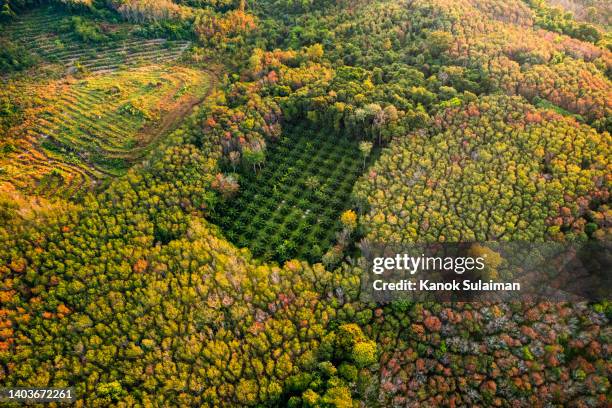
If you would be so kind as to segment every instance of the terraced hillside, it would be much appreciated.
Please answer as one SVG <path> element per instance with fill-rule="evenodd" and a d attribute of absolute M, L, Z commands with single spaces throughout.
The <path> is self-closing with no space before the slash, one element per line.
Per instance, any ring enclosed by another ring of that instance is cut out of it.
<path fill-rule="evenodd" d="M 28 89 L 31 98 L 39 101 L 39 105 L 30 108 L 24 113 L 28 120 L 11 130 L 12 154 L 6 154 L 5 176 L 25 188 L 32 179 L 38 179 L 40 193 L 52 192 L 63 185 L 73 194 L 81 187 L 107 175 L 119 175 L 135 160 L 142 157 L 158 135 L 156 131 L 168 125 L 168 115 L 196 103 L 209 85 L 206 78 L 192 69 L 175 66 L 170 73 L 158 64 L 127 71 L 119 71 L 105 75 L 99 75 L 79 80 L 71 78 L 52 83 L 47 86 Z"/>
<path fill-rule="evenodd" d="M 40 58 L 41 62 L 56 63 L 63 66 L 70 72 L 80 68 L 93 72 L 104 72 L 130 66 L 135 66 L 151 63 L 161 63 L 177 60 L 190 44 L 188 41 L 162 39 L 143 39 L 130 35 L 131 26 L 126 24 L 104 25 L 104 30 L 100 35 L 105 35 L 105 40 L 99 44 L 90 40 L 85 48 L 77 30 L 71 30 L 70 26 L 75 23 L 74 17 L 69 17 L 51 7 L 33 10 L 21 16 L 4 30 L 6 37 L 23 46 L 32 54 Z M 77 17 L 77 21 L 81 21 L 83 17 Z"/>
<path fill-rule="evenodd" d="M 8 182 L 23 190 L 45 195 L 74 196 L 84 189 L 92 188 L 108 177 L 120 175 L 135 162 L 143 157 L 163 134 L 180 121 L 207 92 L 210 86 L 209 75 L 175 62 L 190 44 L 186 41 L 172 41 L 164 39 L 143 40 L 130 34 L 133 26 L 121 23 L 109 29 L 108 37 L 116 40 L 104 41 L 102 46 L 79 39 L 75 30 L 66 30 L 66 24 L 75 18 L 49 8 L 29 12 L 4 29 L 8 37 L 36 56 L 38 63 L 26 74 L 5 74 L 0 100 L 16 112 L 14 123 L 2 123 L 4 130 L 0 143 L 0 182 Z"/>

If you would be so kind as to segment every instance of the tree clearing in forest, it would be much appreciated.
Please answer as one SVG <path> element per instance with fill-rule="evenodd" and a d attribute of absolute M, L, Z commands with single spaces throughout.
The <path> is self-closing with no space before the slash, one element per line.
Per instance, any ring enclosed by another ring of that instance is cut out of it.
<path fill-rule="evenodd" d="M 200 71 L 174 65 L 171 71 L 164 67 L 155 65 L 127 71 L 122 71 L 78 80 L 71 77 L 42 86 L 23 85 L 21 89 L 36 103 L 23 111 L 21 123 L 9 130 L 7 140 L 3 144 L 5 154 L 0 160 L 3 171 L 0 178 L 13 182 L 17 187 L 30 188 L 33 182 L 44 193 L 49 194 L 57 190 L 73 192 L 84 184 L 89 184 L 105 175 L 120 175 L 136 160 L 143 157 L 157 137 L 185 116 L 206 92 L 210 85 L 208 76 Z"/>
<path fill-rule="evenodd" d="M 256 257 L 284 261 L 294 258 L 320 261 L 322 256 L 337 239 L 337 235 L 342 229 L 340 215 L 349 205 L 353 185 L 362 172 L 364 165 L 374 160 L 374 156 L 369 154 L 365 159 L 357 141 L 342 137 L 337 137 L 292 129 L 281 141 L 270 145 L 267 151 L 265 162 L 255 173 L 251 165 L 245 164 L 239 179 L 240 191 L 237 196 L 223 198 L 213 219 L 223 229 L 226 236 L 240 247 L 249 247 Z M 231 186 L 226 177 L 223 184 Z"/>

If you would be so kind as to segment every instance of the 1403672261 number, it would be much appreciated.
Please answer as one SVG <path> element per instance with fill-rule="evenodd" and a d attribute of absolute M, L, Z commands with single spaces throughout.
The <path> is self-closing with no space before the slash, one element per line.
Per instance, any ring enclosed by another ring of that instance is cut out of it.
<path fill-rule="evenodd" d="M 6 387 L 4 388 L 0 388 L 0 401 L 29 401 L 42 402 L 65 401 L 73 401 L 75 395 L 74 388 L 70 387 L 66 388 L 39 388 L 17 387 Z"/>

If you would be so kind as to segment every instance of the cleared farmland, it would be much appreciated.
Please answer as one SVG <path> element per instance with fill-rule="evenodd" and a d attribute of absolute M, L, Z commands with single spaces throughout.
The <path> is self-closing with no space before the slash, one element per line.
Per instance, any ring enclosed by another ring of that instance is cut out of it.
<path fill-rule="evenodd" d="M 7 182 L 24 191 L 50 196 L 72 197 L 103 182 L 110 176 L 120 176 L 133 164 L 144 157 L 160 137 L 180 121 L 206 95 L 211 85 L 210 74 L 176 62 L 190 45 L 188 41 L 137 38 L 131 34 L 132 26 L 122 23 L 109 28 L 110 33 L 122 32 L 116 41 L 104 41 L 102 46 L 84 41 L 65 27 L 72 17 L 51 8 L 29 11 L 3 30 L 3 35 L 20 44 L 39 61 L 28 73 L 4 75 L 0 101 L 19 112 L 19 121 L 11 125 L 0 140 L 0 182 Z M 41 80 L 49 70 L 55 72 L 54 79 Z"/>
<path fill-rule="evenodd" d="M 167 124 L 163 118 L 186 105 L 195 104 L 209 87 L 208 76 L 189 68 L 174 66 L 171 73 L 157 65 L 126 71 L 121 71 L 79 80 L 70 78 L 31 90 L 33 98 L 38 99 L 41 105 L 30 108 L 24 115 L 29 119 L 12 130 L 12 154 L 6 155 L 4 176 L 25 188 L 31 179 L 38 179 L 40 193 L 54 194 L 57 190 L 74 195 L 82 186 L 92 186 L 95 180 L 108 175 L 120 175 L 136 160 L 145 155 L 148 146 L 160 135 L 155 130 Z"/>

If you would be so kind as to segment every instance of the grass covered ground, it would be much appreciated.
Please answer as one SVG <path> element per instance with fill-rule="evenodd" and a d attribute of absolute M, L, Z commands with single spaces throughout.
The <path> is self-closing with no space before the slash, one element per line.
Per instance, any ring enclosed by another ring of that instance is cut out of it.
<path fill-rule="evenodd" d="M 0 177 L 9 179 L 18 184 L 23 180 L 23 187 L 33 179 L 38 180 L 37 188 L 41 193 L 77 189 L 84 184 L 107 175 L 121 175 L 136 160 L 142 157 L 148 150 L 148 146 L 157 139 L 167 126 L 181 119 L 184 114 L 174 114 L 195 103 L 205 94 L 210 84 L 207 74 L 185 67 L 173 66 L 171 70 L 158 64 L 79 79 L 70 78 L 40 86 L 33 85 L 25 89 L 36 103 L 23 112 L 24 121 L 9 131 L 9 142 L 4 142 L 4 153 L 0 158 L 0 163 L 4 170 Z M 55 162 L 64 162 L 66 166 L 58 166 Z"/>
<path fill-rule="evenodd" d="M 122 71 L 103 76 L 96 76 L 90 79 L 69 81 L 58 89 L 57 93 L 48 98 L 48 109 L 40 116 L 39 127 L 35 130 L 50 140 L 43 145 L 53 151 L 73 152 L 90 160 L 98 167 L 110 172 L 121 170 L 123 166 L 119 160 L 128 160 L 151 141 L 154 135 L 140 132 L 143 127 L 152 122 L 160 122 L 163 116 L 195 95 L 203 94 L 207 85 L 206 77 L 197 72 L 188 68 L 174 67 L 171 73 L 158 66 L 150 66 L 136 70 Z"/>
<path fill-rule="evenodd" d="M 268 260 L 283 261 L 294 258 L 318 261 L 336 240 L 336 235 L 341 229 L 339 218 L 342 211 L 350 207 L 350 197 L 354 183 L 364 170 L 364 161 L 360 151 L 358 142 L 342 137 L 337 138 L 323 133 L 305 132 L 293 128 L 279 142 L 268 146 L 266 163 L 262 170 L 254 173 L 252 169 L 243 169 L 240 176 L 240 191 L 238 196 L 221 203 L 213 217 L 215 223 L 221 226 L 227 238 L 240 247 L 248 247 L 256 257 Z"/>

